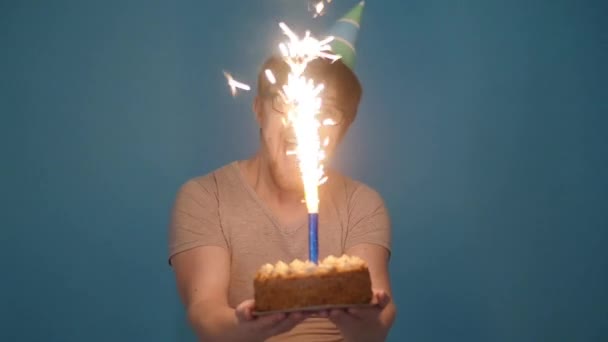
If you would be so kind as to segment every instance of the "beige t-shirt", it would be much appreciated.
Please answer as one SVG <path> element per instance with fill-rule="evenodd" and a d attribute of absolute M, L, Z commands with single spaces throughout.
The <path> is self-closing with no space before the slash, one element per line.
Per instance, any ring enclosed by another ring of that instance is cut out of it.
<path fill-rule="evenodd" d="M 258 268 L 266 263 L 289 262 L 296 258 L 308 260 L 308 229 L 306 224 L 289 231 L 280 226 L 269 210 L 246 181 L 236 161 L 203 176 L 194 178 L 185 183 L 178 192 L 173 210 L 169 238 L 169 258 L 182 251 L 201 246 L 219 246 L 227 249 L 231 257 L 229 303 L 233 308 L 244 300 L 253 298 L 253 279 Z M 332 171 L 327 171 L 329 179 L 320 189 L 318 236 L 319 242 L 319 260 L 331 255 L 340 256 L 352 246 L 362 243 L 376 244 L 384 247 L 390 252 L 391 237 L 389 216 L 381 196 L 368 186 Z M 309 318 L 288 333 L 275 337 L 271 341 L 342 341 L 340 333 L 329 320 L 320 318 Z"/>

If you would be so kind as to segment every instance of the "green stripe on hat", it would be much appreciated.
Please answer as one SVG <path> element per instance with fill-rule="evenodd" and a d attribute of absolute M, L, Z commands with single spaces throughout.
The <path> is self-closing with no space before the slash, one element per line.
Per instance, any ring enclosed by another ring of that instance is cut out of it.
<path fill-rule="evenodd" d="M 356 55 L 356 52 L 353 46 L 348 41 L 344 40 L 339 37 L 336 37 L 334 41 L 332 43 L 332 52 L 335 54 L 342 56 L 341 60 L 347 64 L 345 60 L 344 56 L 347 56 L 346 60 L 353 60 L 354 62 L 354 55 Z M 353 58 L 349 58 L 352 54 Z"/>

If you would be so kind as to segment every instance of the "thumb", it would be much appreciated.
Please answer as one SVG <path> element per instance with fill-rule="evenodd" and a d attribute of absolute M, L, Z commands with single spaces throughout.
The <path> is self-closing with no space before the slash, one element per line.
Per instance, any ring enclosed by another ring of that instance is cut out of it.
<path fill-rule="evenodd" d="M 253 299 L 248 299 L 250 300 L 246 300 L 239 304 L 235 310 L 235 313 L 239 321 L 249 321 L 254 319 L 252 318 L 254 318 L 252 313 L 255 306 L 255 303 Z"/>
<path fill-rule="evenodd" d="M 387 306 L 391 301 L 391 298 L 389 294 L 385 291 L 382 290 L 377 292 L 376 301 L 377 301 L 376 305 L 377 305 L 381 308 L 383 308 Z"/>

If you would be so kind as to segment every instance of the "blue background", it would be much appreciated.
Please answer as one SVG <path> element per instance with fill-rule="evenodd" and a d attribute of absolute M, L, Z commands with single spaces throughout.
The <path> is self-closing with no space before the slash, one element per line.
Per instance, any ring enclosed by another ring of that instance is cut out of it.
<path fill-rule="evenodd" d="M 378 189 L 387 201 L 394 224 L 394 251 L 391 268 L 399 314 L 390 341 L 608 341 L 608 167 L 607 6 L 605 1 L 369 0 L 360 36 L 357 70 L 366 90 L 359 115 L 334 165 Z M 253 85 L 258 65 L 282 38 L 277 23 L 281 19 L 300 32 L 308 27 L 319 34 L 357 1 L 334 0 L 327 16 L 312 20 L 304 0 L 223 1 L 3 1 L 0 5 L 1 221 L 0 341 L 175 341 L 189 336 L 166 257 L 167 223 L 175 192 L 184 181 L 254 152 L 258 134 L 250 108 L 252 92 L 231 98 L 221 72 L 223 68 Z"/>

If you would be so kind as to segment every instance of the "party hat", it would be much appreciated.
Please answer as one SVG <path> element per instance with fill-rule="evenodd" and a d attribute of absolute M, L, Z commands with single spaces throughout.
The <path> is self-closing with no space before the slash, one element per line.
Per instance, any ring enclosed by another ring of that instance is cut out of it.
<path fill-rule="evenodd" d="M 355 46 L 360 25 L 364 6 L 364 1 L 362 1 L 354 7 L 345 15 L 335 23 L 333 27 L 329 30 L 328 35 L 334 36 L 334 40 L 330 43 L 333 53 L 341 56 L 341 61 L 345 64 L 352 70 L 354 70 L 356 55 L 356 50 Z"/>

